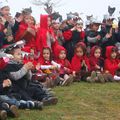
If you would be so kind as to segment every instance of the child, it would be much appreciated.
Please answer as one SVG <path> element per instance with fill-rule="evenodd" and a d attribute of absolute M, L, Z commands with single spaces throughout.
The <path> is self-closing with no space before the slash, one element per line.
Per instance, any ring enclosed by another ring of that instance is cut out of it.
<path fill-rule="evenodd" d="M 45 86 L 48 87 L 53 87 L 55 82 L 56 77 L 57 79 L 58 74 L 56 70 L 54 70 L 58 67 L 56 65 L 52 65 L 55 63 L 53 62 L 52 61 L 52 56 L 51 49 L 50 48 L 46 46 L 47 47 L 43 47 L 42 54 L 39 60 L 38 59 L 39 64 L 38 65 L 38 69 L 41 69 L 43 73 L 47 74 L 48 76 L 46 79 Z"/>
<path fill-rule="evenodd" d="M 103 73 L 104 61 L 102 57 L 101 56 L 101 48 L 99 46 L 95 46 L 91 48 L 91 52 L 89 60 L 90 64 L 90 66 L 91 76 L 87 78 L 87 81 L 92 82 L 104 82 L 104 79 L 101 73 Z"/>
<path fill-rule="evenodd" d="M 51 20 L 50 16 L 46 15 L 41 15 L 40 18 L 40 27 L 37 32 L 36 39 L 36 44 L 37 50 L 41 52 L 41 54 L 44 46 L 48 46 L 49 48 L 53 49 L 54 43 L 57 43 L 58 45 L 58 43 L 54 34 L 53 30 L 51 28 Z"/>
<path fill-rule="evenodd" d="M 76 44 L 74 52 L 75 52 L 74 57 L 72 59 L 71 66 L 72 64 L 73 74 L 74 76 L 78 77 L 78 79 L 79 81 L 82 77 L 84 79 L 85 76 L 85 80 L 90 69 L 90 66 L 89 61 L 86 55 L 86 45 L 82 42 L 80 42 Z"/>
<path fill-rule="evenodd" d="M 26 42 L 26 46 L 28 47 L 35 48 L 36 44 L 35 46 L 35 42 L 36 32 L 34 24 L 33 26 L 32 17 L 29 15 L 28 15 L 22 20 L 24 21 L 20 23 L 19 28 L 16 33 L 15 40 L 18 41 L 22 39 L 24 39 Z"/>
<path fill-rule="evenodd" d="M 117 48 L 114 46 L 108 46 L 106 49 L 106 58 L 104 67 L 105 71 L 107 74 L 111 74 L 111 78 L 113 82 L 113 76 L 114 76 L 116 71 L 120 68 L 120 63 L 118 59 L 117 58 Z"/>
<path fill-rule="evenodd" d="M 70 63 L 66 58 L 66 52 L 65 48 L 59 45 L 57 46 L 56 47 L 56 61 L 60 66 L 59 75 L 62 79 L 63 77 L 63 83 L 62 81 L 61 85 L 69 85 L 73 80 L 73 79 L 72 75 L 70 75 L 72 72 L 72 67 Z"/>
<path fill-rule="evenodd" d="M 33 68 L 33 64 L 30 62 L 29 62 L 25 64 L 22 63 L 22 55 L 21 55 L 22 53 L 20 48 L 19 47 L 15 47 L 10 51 L 8 52 L 13 55 L 13 59 L 11 59 L 5 68 L 4 72 L 8 73 L 8 74 L 11 79 L 13 87 L 12 88 L 12 92 L 17 95 L 21 97 L 18 98 L 19 101 L 20 98 L 27 101 L 28 100 L 36 100 L 41 101 L 45 104 L 43 105 L 55 104 L 57 103 L 57 99 L 56 97 L 52 97 L 54 96 L 47 91 L 47 90 L 45 91 L 41 85 L 37 83 L 32 81 L 31 76 L 32 78 L 31 69 Z"/>
<path fill-rule="evenodd" d="M 63 34 L 65 40 L 65 44 L 64 45 L 67 51 L 68 51 L 67 56 L 68 60 L 72 61 L 71 60 L 74 54 L 74 46 L 79 42 L 84 42 L 85 33 L 83 29 L 83 23 L 82 22 L 78 20 L 76 24 L 75 24 L 73 28 L 69 29 L 64 31 Z"/>
<path fill-rule="evenodd" d="M 100 45 L 101 36 L 99 32 L 98 31 L 100 24 L 100 22 L 96 20 L 93 20 L 90 26 L 90 30 L 87 32 L 86 36 L 87 40 L 87 44 L 90 48 L 94 46 L 95 45 Z"/>

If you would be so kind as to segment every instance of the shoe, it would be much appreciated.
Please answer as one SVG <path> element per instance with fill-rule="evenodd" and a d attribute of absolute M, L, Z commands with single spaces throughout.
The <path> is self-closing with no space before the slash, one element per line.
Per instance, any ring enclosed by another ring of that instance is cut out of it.
<path fill-rule="evenodd" d="M 13 117 L 18 117 L 19 115 L 18 111 L 18 107 L 15 105 L 8 106 L 10 105 L 6 103 L 2 103 L 2 107 L 6 110 L 8 116 Z"/>
<path fill-rule="evenodd" d="M 68 79 L 66 79 L 62 82 L 62 86 L 68 86 L 72 83 L 74 78 L 73 77 L 71 74 Z"/>
<path fill-rule="evenodd" d="M 95 71 L 92 71 L 91 76 L 91 82 L 97 82 L 95 81 L 97 76 L 97 75 Z"/>
<path fill-rule="evenodd" d="M 27 107 L 29 109 L 33 109 L 35 105 L 34 106 L 34 102 L 29 100 L 30 101 L 26 101 Z"/>
<path fill-rule="evenodd" d="M 100 73 L 98 73 L 97 77 L 98 75 L 98 82 L 102 83 L 106 83 L 105 82 L 104 76 Z"/>
<path fill-rule="evenodd" d="M 58 102 L 58 98 L 54 97 L 46 97 L 45 99 L 44 97 L 42 101 L 44 106 L 52 105 L 56 105 Z"/>
<path fill-rule="evenodd" d="M 108 80 L 111 82 L 115 82 L 113 76 L 112 75 L 108 73 L 107 76 L 108 76 Z"/>
<path fill-rule="evenodd" d="M 19 117 L 18 108 L 17 106 L 13 105 L 11 105 L 10 108 L 10 110 L 13 115 L 13 117 Z"/>
<path fill-rule="evenodd" d="M 38 101 L 34 101 L 34 109 L 38 109 L 41 110 L 43 109 L 43 102 Z"/>
<path fill-rule="evenodd" d="M 7 112 L 5 110 L 1 110 L 0 113 L 0 120 L 6 120 L 7 118 Z"/>

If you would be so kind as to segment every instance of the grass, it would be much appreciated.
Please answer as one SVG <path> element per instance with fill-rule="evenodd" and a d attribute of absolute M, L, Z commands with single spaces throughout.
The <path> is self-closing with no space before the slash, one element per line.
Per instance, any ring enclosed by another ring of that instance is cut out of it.
<path fill-rule="evenodd" d="M 81 82 L 82 83 L 75 83 L 72 85 L 68 87 L 58 87 L 54 88 L 55 93 L 56 91 L 56 96 L 58 96 L 59 100 L 58 104 L 54 106 L 52 106 L 44 107 L 43 111 L 35 110 L 20 110 L 20 117 L 13 120 L 120 120 L 120 83 L 116 83 L 98 84 L 93 84 Z M 9 119 L 12 120 L 14 119 Z"/>

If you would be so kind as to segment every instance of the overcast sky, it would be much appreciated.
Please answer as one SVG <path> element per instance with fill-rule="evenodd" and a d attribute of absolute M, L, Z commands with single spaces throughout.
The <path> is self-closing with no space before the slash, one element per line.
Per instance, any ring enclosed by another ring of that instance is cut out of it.
<path fill-rule="evenodd" d="M 75 12 L 83 13 L 82 17 L 83 17 L 84 19 L 85 15 L 89 15 L 93 14 L 96 18 L 96 15 L 100 21 L 103 17 L 103 15 L 107 13 L 108 4 L 109 5 L 113 7 L 116 7 L 115 16 L 118 16 L 118 14 L 120 10 L 120 0 L 61 0 L 61 3 L 60 1 L 59 6 L 55 7 L 54 10 L 58 12 L 59 10 L 59 13 L 63 15 L 64 19 L 65 18 L 67 12 L 68 14 L 70 11 Z M 39 21 L 39 17 L 41 13 L 44 14 L 45 12 L 43 8 L 43 6 L 38 6 L 32 5 L 30 1 L 32 0 L 8 0 L 11 10 L 12 15 L 13 15 L 17 12 L 19 12 L 23 9 L 21 8 L 30 7 L 31 5 L 33 12 L 34 13 L 32 15 L 36 18 L 37 22 Z M 52 1 L 56 1 L 58 0 L 54 0 Z"/>

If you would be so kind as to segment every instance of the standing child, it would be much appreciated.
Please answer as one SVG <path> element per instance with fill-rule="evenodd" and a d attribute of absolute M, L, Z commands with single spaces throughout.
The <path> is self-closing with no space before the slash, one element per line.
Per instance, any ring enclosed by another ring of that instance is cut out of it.
<path fill-rule="evenodd" d="M 71 66 L 72 64 L 73 74 L 75 77 L 78 77 L 76 78 L 80 80 L 81 79 L 86 79 L 88 73 L 90 69 L 89 59 L 87 58 L 86 53 L 86 45 L 82 42 L 80 42 L 76 44 L 75 49 L 74 57 L 72 59 Z"/>

